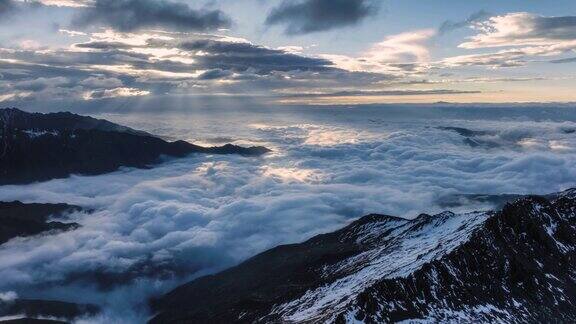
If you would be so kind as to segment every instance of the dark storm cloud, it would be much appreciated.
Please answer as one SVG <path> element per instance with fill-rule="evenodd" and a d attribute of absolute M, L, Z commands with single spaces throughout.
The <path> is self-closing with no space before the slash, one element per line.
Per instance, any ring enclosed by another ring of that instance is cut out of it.
<path fill-rule="evenodd" d="M 471 15 L 466 19 L 462 21 L 455 22 L 450 20 L 445 21 L 438 29 L 440 34 L 445 34 L 452 31 L 462 28 L 467 27 L 476 22 L 481 21 L 491 16 L 491 14 L 483 10 L 479 10 L 481 11 L 476 12 Z"/>
<path fill-rule="evenodd" d="M 79 26 L 102 25 L 106 25 L 121 31 L 132 31 L 144 28 L 164 28 L 185 31 L 199 31 L 215 29 L 230 26 L 230 19 L 224 13 L 218 10 L 197 10 L 190 8 L 187 4 L 162 0 L 96 0 L 93 6 L 85 8 L 74 21 L 74 25 Z"/>
<path fill-rule="evenodd" d="M 267 18 L 266 25 L 286 25 L 286 34 L 304 34 L 329 30 L 354 25 L 356 24 L 376 11 L 378 7 L 376 2 L 368 0 L 319 0 L 287 1 L 285 0 L 281 5 L 273 9 Z"/>

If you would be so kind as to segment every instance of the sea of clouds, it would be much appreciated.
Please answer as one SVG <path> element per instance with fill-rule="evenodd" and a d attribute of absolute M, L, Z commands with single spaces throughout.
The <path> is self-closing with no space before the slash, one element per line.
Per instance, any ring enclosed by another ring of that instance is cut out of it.
<path fill-rule="evenodd" d="M 365 214 L 382 213 L 412 218 L 423 212 L 432 213 L 443 211 L 442 200 L 453 195 L 470 194 L 544 194 L 576 186 L 576 109 L 568 107 L 394 107 L 361 106 L 355 107 L 295 107 L 270 110 L 250 109 L 158 114 L 104 114 L 97 116 L 172 139 L 184 139 L 203 144 L 214 145 L 229 142 L 245 145 L 265 145 L 275 151 L 263 157 L 193 155 L 180 159 L 170 159 L 150 170 L 124 169 L 105 175 L 88 177 L 78 176 L 23 186 L 1 186 L 0 201 L 11 201 L 69 203 L 92 209 L 93 213 L 76 213 L 69 217 L 82 225 L 81 229 L 55 235 L 13 240 L 0 247 L 0 293 L 31 298 L 41 298 L 100 304 L 106 312 L 100 317 L 85 322 L 143 322 L 150 315 L 145 306 L 149 297 L 158 295 L 194 277 L 224 269 L 276 245 L 302 241 L 316 234 L 332 231 Z M 491 206 L 478 202 L 468 202 L 455 210 L 485 209 Z M 444 127 L 458 127 L 476 131 L 468 137 Z"/>

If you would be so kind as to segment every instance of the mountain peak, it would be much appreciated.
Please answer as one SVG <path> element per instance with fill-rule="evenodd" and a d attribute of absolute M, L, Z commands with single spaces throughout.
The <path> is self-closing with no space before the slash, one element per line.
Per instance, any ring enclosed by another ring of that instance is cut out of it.
<path fill-rule="evenodd" d="M 176 289 L 154 303 L 159 313 L 150 323 L 183 322 L 355 322 L 397 322 L 405 320 L 426 321 L 510 321 L 514 319 L 530 322 L 553 321 L 564 322 L 576 320 L 576 284 L 572 275 L 576 269 L 573 261 L 576 256 L 576 199 L 571 189 L 557 195 L 559 199 L 535 196 L 526 197 L 509 204 L 501 211 L 458 214 L 447 212 L 434 215 L 423 214 L 413 220 L 374 214 L 363 217 L 335 233 L 322 235 L 303 243 L 270 250 L 222 273 L 198 279 Z"/>

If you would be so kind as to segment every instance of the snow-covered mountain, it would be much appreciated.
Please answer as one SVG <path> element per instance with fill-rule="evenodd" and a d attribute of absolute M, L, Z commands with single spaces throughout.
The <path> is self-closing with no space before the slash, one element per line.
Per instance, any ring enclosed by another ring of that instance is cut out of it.
<path fill-rule="evenodd" d="M 575 322 L 576 315 L 576 190 L 571 190 L 545 197 L 533 196 L 523 197 L 497 211 L 456 214 L 446 212 L 436 215 L 421 215 L 413 220 L 381 215 L 368 215 L 336 232 L 317 236 L 304 243 L 277 247 L 254 257 L 236 267 L 215 275 L 200 278 L 176 289 L 152 303 L 157 313 L 150 323 L 227 323 L 242 322 L 278 323 L 327 323 L 438 322 L 470 321 L 482 322 Z"/>

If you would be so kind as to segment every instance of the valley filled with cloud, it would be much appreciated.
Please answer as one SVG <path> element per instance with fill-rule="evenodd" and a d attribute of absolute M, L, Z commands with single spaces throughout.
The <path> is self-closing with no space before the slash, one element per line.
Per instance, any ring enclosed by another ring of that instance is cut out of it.
<path fill-rule="evenodd" d="M 147 297 L 156 296 L 187 280 L 228 267 L 276 245 L 300 242 L 314 235 L 334 230 L 363 215 L 381 213 L 412 218 L 423 212 L 434 213 L 448 208 L 442 202 L 460 194 L 518 194 L 555 192 L 572 186 L 576 173 L 575 140 L 576 112 L 574 108 L 529 107 L 517 106 L 491 113 L 491 107 L 358 106 L 354 107 L 286 107 L 264 114 L 256 109 L 236 110 L 199 110 L 192 114 L 167 114 L 152 121 L 146 114 L 104 114 L 100 117 L 165 136 L 212 144 L 224 142 L 264 145 L 274 150 L 269 156 L 257 157 L 191 155 L 181 159 L 170 159 L 150 170 L 126 169 L 102 176 L 79 176 L 23 186 L 3 186 L 0 201 L 64 202 L 92 209 L 93 213 L 78 212 L 70 216 L 83 227 L 77 230 L 44 237 L 15 239 L 0 247 L 0 274 L 4 279 L 0 285 L 0 291 L 17 291 L 29 297 L 61 299 L 98 304 L 105 308 L 104 319 L 140 322 L 148 317 Z M 489 202 L 457 199 L 462 205 L 450 205 L 451 210 L 483 210 L 493 207 Z M 554 113 L 554 109 L 561 109 L 561 116 Z"/>

